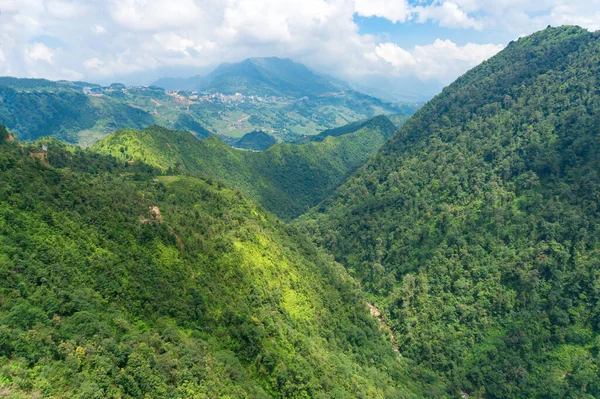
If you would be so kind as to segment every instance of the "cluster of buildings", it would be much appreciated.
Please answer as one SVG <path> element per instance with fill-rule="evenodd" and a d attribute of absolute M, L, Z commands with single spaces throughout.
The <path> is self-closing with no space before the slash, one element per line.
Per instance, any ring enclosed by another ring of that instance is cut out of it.
<path fill-rule="evenodd" d="M 247 101 L 254 102 L 268 102 L 272 103 L 281 102 L 285 99 L 282 98 L 271 96 L 245 95 L 240 93 L 231 94 L 213 93 L 203 93 L 196 91 L 194 91 L 186 97 L 190 100 L 202 102 L 204 101 L 208 102 L 231 103 L 243 103 Z M 177 94 L 182 94 L 182 91 Z"/>

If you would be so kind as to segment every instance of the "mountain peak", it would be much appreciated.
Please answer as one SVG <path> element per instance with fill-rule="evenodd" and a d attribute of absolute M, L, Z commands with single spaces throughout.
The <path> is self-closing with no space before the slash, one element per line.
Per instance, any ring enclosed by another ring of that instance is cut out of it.
<path fill-rule="evenodd" d="M 173 90 L 179 89 L 196 90 L 229 94 L 241 93 L 247 95 L 252 95 L 299 98 L 304 97 L 314 97 L 326 93 L 340 91 L 347 88 L 347 86 L 310 70 L 309 68 L 288 58 L 270 57 L 253 57 L 234 63 L 222 63 L 205 77 L 196 76 L 186 79 L 161 79 L 153 84 Z"/>

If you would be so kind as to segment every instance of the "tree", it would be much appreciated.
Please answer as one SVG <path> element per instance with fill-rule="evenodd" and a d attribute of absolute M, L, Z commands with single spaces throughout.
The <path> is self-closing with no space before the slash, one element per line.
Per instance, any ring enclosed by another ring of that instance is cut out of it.
<path fill-rule="evenodd" d="M 5 125 L 0 124 L 0 144 L 7 142 L 10 136 L 10 134 Z"/>

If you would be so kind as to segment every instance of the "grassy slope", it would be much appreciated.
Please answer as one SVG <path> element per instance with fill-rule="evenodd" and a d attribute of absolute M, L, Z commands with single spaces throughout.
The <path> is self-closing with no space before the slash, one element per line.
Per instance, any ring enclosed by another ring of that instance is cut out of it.
<path fill-rule="evenodd" d="M 188 133 L 171 131 L 160 128 L 152 128 L 140 131 L 127 130 L 118 132 L 97 143 L 93 148 L 100 153 L 110 154 L 122 160 L 142 161 L 165 170 L 184 171 L 224 180 L 281 217 L 288 219 L 294 218 L 319 202 L 335 189 L 352 172 L 383 144 L 396 128 L 384 117 L 378 117 L 363 125 L 358 130 L 339 137 L 330 137 L 321 142 L 301 144 L 277 144 L 262 152 L 241 151 L 230 148 L 217 138 L 213 137 L 200 141 Z"/>
<path fill-rule="evenodd" d="M 500 54 L 464 75 L 412 117 L 390 140 L 372 160 L 315 211 L 300 222 L 326 248 L 332 251 L 383 307 L 396 332 L 401 353 L 447 378 L 456 396 L 462 391 L 488 398 L 542 397 L 596 397 L 600 394 L 598 344 L 600 340 L 598 278 L 600 213 L 598 209 L 600 144 L 598 140 L 600 97 L 597 90 L 600 67 L 600 34 L 570 27 L 549 29 L 512 43 Z"/>
<path fill-rule="evenodd" d="M 182 176 L 155 176 L 158 171 L 143 164 L 124 166 L 114 159 L 47 141 L 29 146 L 0 145 L 0 247 L 0 392 L 14 398 L 37 396 L 63 398 L 214 398 L 310 397 L 371 398 L 421 396 L 420 389 L 406 374 L 407 368 L 380 333 L 376 322 L 368 313 L 365 300 L 345 272 L 298 233 L 262 211 L 235 192 L 219 184 Z"/>

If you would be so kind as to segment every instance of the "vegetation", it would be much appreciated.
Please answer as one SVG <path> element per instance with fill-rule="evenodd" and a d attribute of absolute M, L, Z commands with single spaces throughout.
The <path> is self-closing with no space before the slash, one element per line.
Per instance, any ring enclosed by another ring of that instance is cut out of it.
<path fill-rule="evenodd" d="M 5 125 L 0 125 L 0 144 L 2 144 L 8 141 L 10 137 L 10 134 L 8 130 Z"/>
<path fill-rule="evenodd" d="M 142 110 L 114 100 L 108 97 L 92 97 L 84 95 L 82 91 L 67 87 L 55 82 L 51 82 L 40 79 L 14 79 L 2 78 L 0 82 L 0 120 L 22 140 L 34 140 L 42 136 L 52 136 L 71 143 L 86 143 L 117 129 L 126 127 L 135 128 L 143 128 L 156 123 L 154 117 Z"/>
<path fill-rule="evenodd" d="M 232 144 L 236 148 L 247 149 L 260 151 L 261 150 L 265 150 L 278 142 L 271 136 L 264 132 L 260 131 L 253 131 L 255 132 L 248 133 L 238 140 L 237 140 Z"/>
<path fill-rule="evenodd" d="M 341 137 L 327 137 L 324 141 L 301 144 L 276 144 L 262 152 L 243 151 L 230 148 L 217 137 L 211 137 L 202 141 L 198 140 L 191 134 L 154 127 L 140 131 L 130 130 L 119 131 L 96 144 L 93 149 L 98 152 L 114 156 L 123 161 L 140 161 L 159 168 L 166 172 L 189 173 L 196 175 L 208 176 L 227 182 L 261 204 L 267 209 L 285 219 L 291 219 L 305 212 L 335 190 L 352 172 L 369 158 L 397 128 L 383 115 L 356 126 Z"/>
<path fill-rule="evenodd" d="M 375 126 L 386 133 L 387 138 L 401 126 L 406 121 L 399 122 L 399 125 L 394 124 L 391 119 L 385 116 L 380 116 L 364 121 L 359 121 L 348 124 L 338 128 L 330 129 L 324 131 L 316 135 L 308 136 L 296 141 L 296 143 L 315 142 L 322 142 L 328 137 L 338 137 L 364 129 L 371 129 Z"/>
<path fill-rule="evenodd" d="M 67 142 L 88 146 L 118 129 L 140 129 L 155 125 L 171 129 L 190 131 L 200 138 L 216 134 L 224 138 L 232 137 L 238 139 L 250 132 L 261 130 L 281 141 L 292 141 L 304 135 L 309 135 L 381 114 L 411 115 L 421 104 L 391 104 L 345 88 L 309 71 L 305 66 L 285 60 L 256 59 L 246 64 L 233 64 L 215 71 L 210 90 L 233 95 L 238 91 L 247 92 L 249 98 L 239 99 L 222 98 L 200 99 L 190 92 L 170 93 L 159 87 L 126 87 L 118 83 L 107 87 L 81 82 L 54 82 L 42 79 L 23 79 L 0 77 L 0 120 L 22 140 L 35 140 L 40 137 L 51 136 Z"/>
<path fill-rule="evenodd" d="M 427 379 L 418 370 L 400 359 L 367 309 L 366 300 L 342 267 L 320 251 L 293 228 L 283 224 L 220 183 L 182 176 L 162 176 L 159 170 L 142 163 L 126 164 L 116 159 L 49 140 L 18 145 L 13 142 L 0 147 L 0 392 L 6 397 L 105 398 L 407 398 L 439 393 L 435 385 L 410 382 Z"/>
<path fill-rule="evenodd" d="M 600 196 L 600 91 L 600 34 L 573 27 L 551 28 L 511 43 L 503 52 L 464 75 L 413 116 L 360 171 L 319 207 L 299 222 L 322 246 L 332 251 L 370 294 L 392 326 L 401 354 L 441 376 L 447 383 L 450 395 L 490 398 L 600 398 L 600 290 Z"/>

